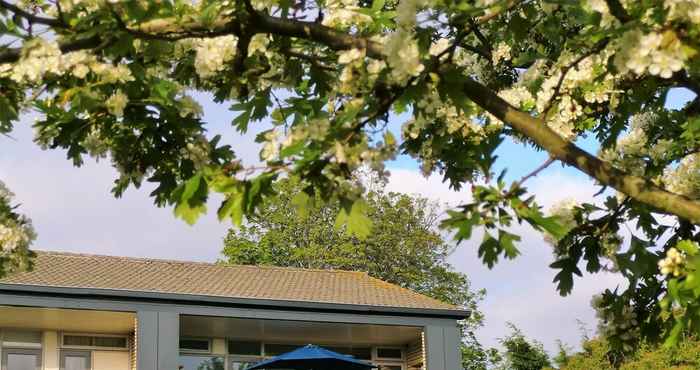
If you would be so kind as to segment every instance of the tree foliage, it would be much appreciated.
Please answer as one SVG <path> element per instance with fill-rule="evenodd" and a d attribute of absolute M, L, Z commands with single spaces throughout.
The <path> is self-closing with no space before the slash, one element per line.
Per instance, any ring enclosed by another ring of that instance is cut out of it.
<path fill-rule="evenodd" d="M 0 2 L 0 133 L 10 133 L 25 109 L 37 113 L 35 141 L 44 148 L 63 149 L 77 167 L 88 157 L 109 157 L 119 174 L 112 191 L 119 197 L 128 187 L 154 183 L 153 200 L 159 206 L 173 206 L 176 215 L 191 223 L 204 212 L 210 192 L 224 195 L 217 215 L 240 226 L 274 190 L 273 184 L 283 173 L 301 177 L 306 194 L 319 194 L 342 205 L 335 220 L 355 236 L 371 235 L 364 192 L 350 180 L 357 169 L 366 167 L 384 175 L 384 163 L 399 153 L 415 157 L 425 174 L 438 173 L 455 189 L 472 186 L 474 198 L 450 211 L 442 224 L 461 240 L 470 238 L 475 227 L 485 231 L 478 253 L 486 265 L 517 257 L 520 238 L 511 227 L 523 222 L 544 233 L 556 245 L 555 280 L 562 295 L 569 294 L 581 272 L 617 271 L 629 281 L 625 287 L 604 293 L 599 305 L 611 345 L 630 351 L 640 339 L 677 341 L 680 332 L 700 327 L 696 245 L 700 215 L 700 97 L 699 63 L 700 5 L 694 0 L 587 0 L 583 1 L 515 0 L 333 0 L 325 1 L 267 0 L 139 1 L 73 0 Z M 524 188 L 526 181 L 556 160 L 591 177 L 602 189 L 595 204 L 574 205 L 548 216 Z M 206 92 L 232 109 L 231 125 L 243 133 L 264 119 L 274 127 L 259 134 L 261 165 L 237 161 L 234 149 L 206 136 L 201 106 L 191 97 L 194 90 Z M 551 159 L 511 185 L 495 172 L 496 150 L 505 138 L 548 153 Z M 679 88 L 690 92 L 691 98 L 679 108 L 669 104 L 669 95 Z M 397 113 L 406 113 L 399 139 L 387 123 Z M 598 153 L 588 153 L 576 145 L 583 138 L 595 143 Z M 3 254 L 26 258 L 26 251 L 9 249 L 3 240 Z M 3 208 L 1 218 L 5 224 L 13 212 Z M 623 239 L 621 231 L 628 226 L 634 237 Z M 311 196 L 294 200 L 302 207 Z"/>
<path fill-rule="evenodd" d="M 366 213 L 372 223 L 372 233 L 363 239 L 345 232 L 347 227 L 336 223 L 336 216 L 343 206 L 338 202 L 324 202 L 319 194 L 313 194 L 309 207 L 301 209 L 297 207 L 299 197 L 307 197 L 297 179 L 286 179 L 274 184 L 274 195 L 265 199 L 242 227 L 231 229 L 225 239 L 223 252 L 224 262 L 238 264 L 363 271 L 372 276 L 470 310 L 472 315 L 463 325 L 463 361 L 467 369 L 485 369 L 489 361 L 489 353 L 476 340 L 474 330 L 482 325 L 482 315 L 476 306 L 485 292 L 472 292 L 466 275 L 453 270 L 446 260 L 453 247 L 446 243 L 437 230 L 437 206 L 424 198 L 382 191 L 381 184 L 374 184 L 364 197 Z"/>
<path fill-rule="evenodd" d="M 496 367 L 504 370 L 540 370 L 550 366 L 550 360 L 541 343 L 529 340 L 525 336 L 520 329 L 509 323 L 511 331 L 510 335 L 500 340 L 501 344 L 504 348 L 501 361 Z"/>
<path fill-rule="evenodd" d="M 635 351 L 625 354 L 618 352 L 606 341 L 600 338 L 595 338 L 584 342 L 582 351 L 567 357 L 565 362 L 558 368 L 562 370 L 586 370 L 590 369 L 611 370 L 688 370 L 700 368 L 700 342 L 693 336 L 682 338 L 676 347 L 670 348 L 647 343 L 643 343 Z"/>

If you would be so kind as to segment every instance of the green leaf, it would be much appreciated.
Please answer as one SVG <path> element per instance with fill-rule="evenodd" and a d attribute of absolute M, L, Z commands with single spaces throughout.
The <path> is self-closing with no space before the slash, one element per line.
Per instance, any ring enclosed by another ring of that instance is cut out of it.
<path fill-rule="evenodd" d="M 291 199 L 291 203 L 294 207 L 297 213 L 301 219 L 307 219 L 312 203 L 312 199 L 305 191 L 300 191 Z"/>
<path fill-rule="evenodd" d="M 243 217 L 244 213 L 244 202 L 245 196 L 244 192 L 239 191 L 235 191 L 230 193 L 226 200 L 223 202 L 218 211 L 218 216 L 219 220 L 223 220 L 228 217 L 230 217 L 234 225 L 239 226 L 242 224 Z"/>
<path fill-rule="evenodd" d="M 484 232 L 484 237 L 478 251 L 478 255 L 483 261 L 489 269 L 493 268 L 498 259 L 498 254 L 500 253 L 500 249 L 498 241 L 491 236 L 489 232 Z"/>
<path fill-rule="evenodd" d="M 176 216 L 186 221 L 188 224 L 193 225 L 198 219 L 202 215 L 206 213 L 206 206 L 203 204 L 192 206 L 188 202 L 184 202 L 178 204 L 175 208 L 174 213 Z"/>
<path fill-rule="evenodd" d="M 361 239 L 365 239 L 371 233 L 372 221 L 367 215 L 368 209 L 368 205 L 363 199 L 359 199 L 352 203 L 348 212 L 347 205 L 341 208 L 336 218 L 335 227 L 336 229 L 340 229 L 344 224 L 346 227 L 346 231 L 349 235 L 353 235 Z"/>
<path fill-rule="evenodd" d="M 499 230 L 499 243 L 504 252 L 505 256 L 510 259 L 513 259 L 519 255 L 520 253 L 514 243 L 521 240 L 520 236 L 507 232 L 503 230 Z"/>

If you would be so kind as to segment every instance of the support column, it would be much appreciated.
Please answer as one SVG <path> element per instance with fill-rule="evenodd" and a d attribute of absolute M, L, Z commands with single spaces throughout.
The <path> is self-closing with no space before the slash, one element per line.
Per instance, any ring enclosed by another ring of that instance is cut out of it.
<path fill-rule="evenodd" d="M 137 312 L 137 327 L 136 340 L 137 344 L 136 348 L 137 354 L 137 370 L 178 370 L 179 344 L 179 314 L 171 312 L 143 311 Z"/>
<path fill-rule="evenodd" d="M 458 327 L 456 326 L 425 326 L 424 331 L 426 359 L 426 370 L 457 370 L 461 369 L 461 357 L 459 345 L 461 340 Z"/>

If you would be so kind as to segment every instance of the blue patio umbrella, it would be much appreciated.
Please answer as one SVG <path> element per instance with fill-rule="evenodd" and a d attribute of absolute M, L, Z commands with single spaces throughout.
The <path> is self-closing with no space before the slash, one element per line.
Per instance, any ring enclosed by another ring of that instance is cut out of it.
<path fill-rule="evenodd" d="M 267 369 L 311 370 L 367 370 L 375 368 L 371 363 L 355 359 L 351 356 L 342 354 L 328 350 L 318 346 L 309 344 L 294 350 L 260 362 L 246 369 L 246 370 Z"/>

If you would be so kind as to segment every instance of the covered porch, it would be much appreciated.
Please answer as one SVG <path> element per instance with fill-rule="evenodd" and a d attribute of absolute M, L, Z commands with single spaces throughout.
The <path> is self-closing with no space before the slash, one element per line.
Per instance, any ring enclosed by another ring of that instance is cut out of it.
<path fill-rule="evenodd" d="M 243 370 L 252 364 L 311 343 L 373 363 L 381 370 L 412 370 L 425 369 L 446 370 L 444 328 L 421 325 L 410 325 L 411 320 L 401 319 L 394 323 L 348 315 L 309 314 L 261 310 L 248 311 L 245 317 L 222 315 L 207 315 L 168 311 L 138 310 L 133 311 L 17 306 L 0 306 L 0 362 L 4 370 Z M 431 354 L 434 365 L 430 366 Z"/>

